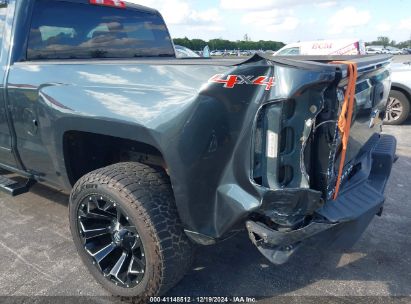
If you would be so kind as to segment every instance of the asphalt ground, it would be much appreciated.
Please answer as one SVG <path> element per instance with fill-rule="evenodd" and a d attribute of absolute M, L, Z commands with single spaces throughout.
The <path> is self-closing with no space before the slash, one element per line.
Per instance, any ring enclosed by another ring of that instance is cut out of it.
<path fill-rule="evenodd" d="M 397 56 L 393 56 L 393 61 L 396 62 L 407 62 L 411 61 L 411 55 L 395 55 Z"/>
<path fill-rule="evenodd" d="M 409 184 L 411 177 L 411 121 L 402 126 L 385 127 L 385 132 L 397 136 L 399 161 L 395 164 L 386 192 L 386 203 L 382 218 L 376 217 L 357 244 L 346 252 L 306 246 L 296 253 L 287 264 L 280 266 L 271 265 L 253 246 L 244 232 L 215 246 L 199 248 L 192 269 L 182 281 L 169 292 L 168 296 L 243 296 L 254 297 L 264 303 L 279 303 L 293 299 L 293 303 L 377 303 L 389 303 L 393 298 L 404 303 L 411 303 L 411 239 L 410 235 L 411 219 L 411 188 Z M 32 300 L 37 303 L 39 299 L 62 302 L 66 299 L 77 302 L 82 300 L 86 303 L 97 302 L 109 303 L 113 301 L 104 289 L 95 282 L 77 256 L 68 227 L 68 196 L 60 192 L 38 184 L 28 193 L 13 198 L 0 193 L 0 303 L 26 303 Z"/>

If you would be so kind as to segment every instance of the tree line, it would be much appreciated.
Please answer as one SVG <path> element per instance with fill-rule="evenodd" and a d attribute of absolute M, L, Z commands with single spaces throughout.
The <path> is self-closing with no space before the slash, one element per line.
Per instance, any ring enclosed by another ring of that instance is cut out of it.
<path fill-rule="evenodd" d="M 238 50 L 236 49 L 245 50 L 269 50 L 276 51 L 286 45 L 282 42 L 274 41 L 266 41 L 262 40 L 258 41 L 251 41 L 248 39 L 241 41 L 233 41 L 221 39 L 214 39 L 207 41 L 200 39 L 190 39 L 186 37 L 184 38 L 177 38 L 173 39 L 174 44 L 183 46 L 196 51 L 202 51 L 207 44 L 211 50 Z"/>
<path fill-rule="evenodd" d="M 243 40 L 233 41 L 222 39 L 212 39 L 207 41 L 200 39 L 190 39 L 186 37 L 182 38 L 178 38 L 172 39 L 176 45 L 180 45 L 196 51 L 202 51 L 207 44 L 211 50 L 238 50 L 236 49 L 245 50 L 269 50 L 276 51 L 286 45 L 282 42 L 276 41 L 266 41 L 262 40 L 258 41 L 251 41 L 247 35 L 245 35 Z M 396 43 L 396 41 L 384 36 L 380 36 L 374 41 L 366 42 L 366 45 L 375 45 L 392 46 L 400 48 L 411 48 L 411 39 L 401 42 Z"/>
<path fill-rule="evenodd" d="M 385 47 L 387 46 L 391 46 L 396 47 L 401 49 L 404 48 L 411 48 L 411 37 L 410 35 L 410 39 L 405 41 L 399 42 L 398 43 L 394 40 L 392 40 L 388 37 L 384 36 L 379 36 L 376 41 L 367 42 L 366 45 L 381 45 Z"/>

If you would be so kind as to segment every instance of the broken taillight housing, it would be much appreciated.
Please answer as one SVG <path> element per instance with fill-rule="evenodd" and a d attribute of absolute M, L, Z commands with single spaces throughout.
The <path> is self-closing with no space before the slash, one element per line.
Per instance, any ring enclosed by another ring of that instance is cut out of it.
<path fill-rule="evenodd" d="M 295 152 L 294 145 L 295 137 L 293 128 L 288 126 L 284 126 L 290 118 L 294 116 L 294 112 L 295 104 L 293 100 L 288 100 L 269 104 L 263 107 L 259 113 L 257 119 L 254 142 L 254 160 L 253 177 L 255 182 L 264 187 L 275 189 L 287 187 L 292 181 L 294 177 L 294 168 L 288 164 L 290 155 Z"/>

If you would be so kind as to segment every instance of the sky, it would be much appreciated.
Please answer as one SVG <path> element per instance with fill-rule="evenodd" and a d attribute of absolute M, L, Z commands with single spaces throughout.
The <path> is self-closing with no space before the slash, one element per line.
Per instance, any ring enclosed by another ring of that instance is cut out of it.
<path fill-rule="evenodd" d="M 258 0 L 127 0 L 132 2 L 158 9 L 165 19 L 173 38 L 198 38 L 206 40 L 217 38 L 232 40 L 242 40 L 246 34 L 253 40 L 273 40 L 288 43 L 311 40 L 345 38 L 354 38 L 369 41 L 375 40 L 379 36 L 387 36 L 398 42 L 411 39 L 411 0 Z"/>

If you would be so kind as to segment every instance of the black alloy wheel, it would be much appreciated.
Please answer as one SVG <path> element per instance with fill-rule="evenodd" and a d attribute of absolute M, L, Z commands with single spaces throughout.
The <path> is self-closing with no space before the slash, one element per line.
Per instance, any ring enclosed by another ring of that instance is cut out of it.
<path fill-rule="evenodd" d="M 93 262 L 107 279 L 120 286 L 127 288 L 134 287 L 141 282 L 144 276 L 146 265 L 144 247 L 141 241 L 139 233 L 124 210 L 112 199 L 96 194 L 84 198 L 78 209 L 78 218 L 79 236 L 83 241 L 85 250 L 86 250 Z"/>

